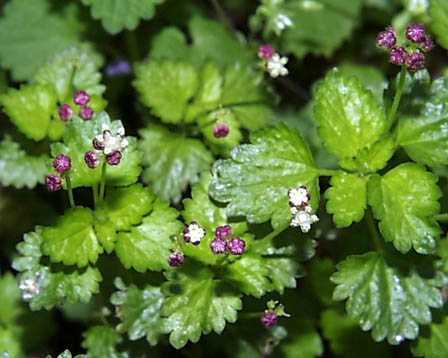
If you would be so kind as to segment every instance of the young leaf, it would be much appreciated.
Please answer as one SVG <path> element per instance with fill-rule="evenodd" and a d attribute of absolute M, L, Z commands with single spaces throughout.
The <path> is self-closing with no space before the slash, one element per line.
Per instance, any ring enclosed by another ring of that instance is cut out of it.
<path fill-rule="evenodd" d="M 166 317 L 166 329 L 170 334 L 169 338 L 170 342 L 175 348 L 179 349 L 186 345 L 188 341 L 195 343 L 199 341 L 201 334 L 207 334 L 213 331 L 219 334 L 223 331 L 227 322 L 234 323 L 237 319 L 237 311 L 242 308 L 242 302 L 238 295 L 218 281 L 213 279 L 213 273 L 206 268 L 192 267 L 188 268 L 184 266 L 182 270 L 171 272 L 168 277 L 169 281 L 165 284 L 166 288 L 169 292 L 164 305 L 162 314 Z"/>
<path fill-rule="evenodd" d="M 343 300 L 347 299 L 346 308 L 349 316 L 357 321 L 363 330 L 372 330 L 372 335 L 375 341 L 380 341 L 387 337 L 389 344 L 399 344 L 404 338 L 414 339 L 418 336 L 419 324 L 427 324 L 431 322 L 431 316 L 430 307 L 436 308 L 441 307 L 443 303 L 441 293 L 431 280 L 423 278 L 413 269 L 406 273 L 393 266 L 385 259 L 381 253 L 371 252 L 362 255 L 350 256 L 338 265 L 338 271 L 330 278 L 337 286 L 333 295 L 334 300 Z"/>
<path fill-rule="evenodd" d="M 431 20 L 431 27 L 433 31 L 436 35 L 438 41 L 444 48 L 448 48 L 448 37 L 447 33 L 448 29 L 448 4 L 443 0 L 431 0 L 429 9 L 429 13 Z"/>
<path fill-rule="evenodd" d="M 124 358 L 128 356 L 127 354 L 121 353 L 117 351 L 116 346 L 123 341 L 121 337 L 112 327 L 105 325 L 101 326 L 92 326 L 83 334 L 84 338 L 82 345 L 83 348 L 87 349 L 87 353 L 89 357 L 94 358 L 101 358 L 105 357 L 116 358 Z"/>
<path fill-rule="evenodd" d="M 93 227 L 94 221 L 93 213 L 90 209 L 78 207 L 67 211 L 57 222 L 55 226 L 42 228 L 41 234 L 43 239 L 42 250 L 44 254 L 50 256 L 51 262 L 61 262 L 67 265 L 76 265 L 81 268 L 91 263 L 95 263 L 99 256 L 103 251 Z"/>
<path fill-rule="evenodd" d="M 437 222 L 433 216 L 439 213 L 440 207 L 438 201 L 442 194 L 437 184 L 437 177 L 421 166 L 411 163 L 404 163 L 393 169 L 382 177 L 378 176 L 372 177 L 368 185 L 368 200 L 373 209 L 375 217 L 380 221 L 379 227 L 386 241 L 391 241 L 397 250 L 403 253 L 407 252 L 412 248 L 420 254 L 434 253 L 441 231 Z"/>
<path fill-rule="evenodd" d="M 39 183 L 43 183 L 45 175 L 48 174 L 50 158 L 45 155 L 35 156 L 29 155 L 21 148 L 19 144 L 13 141 L 10 137 L 6 136 L 0 143 L 0 183 L 4 186 L 12 186 L 19 189 L 25 187 L 32 189 Z"/>
<path fill-rule="evenodd" d="M 2 302 L 0 309 L 0 326 L 6 326 L 10 325 L 11 326 L 15 324 L 17 319 L 22 312 L 22 308 L 20 302 L 20 292 L 17 283 L 16 279 L 11 273 L 7 273 L 0 276 L 0 302 Z"/>
<path fill-rule="evenodd" d="M 246 216 L 248 221 L 252 223 L 261 223 L 271 219 L 273 227 L 284 226 L 288 224 L 291 216 L 288 201 L 288 190 L 305 184 L 312 194 L 313 207 L 317 205 L 318 199 L 317 180 L 318 172 L 309 149 L 299 133 L 283 125 L 279 126 L 261 130 L 251 135 L 251 144 L 238 146 L 232 152 L 232 159 L 216 161 L 213 171 L 213 178 L 210 188 L 210 193 L 213 198 L 221 202 L 229 203 L 226 210 L 228 216 Z"/>
<path fill-rule="evenodd" d="M 160 288 L 148 285 L 141 290 L 134 285 L 126 287 L 119 277 L 114 283 L 118 290 L 111 297 L 111 303 L 115 305 L 118 313 L 118 317 L 121 322 L 117 327 L 117 330 L 122 333 L 127 332 L 131 341 L 137 340 L 146 336 L 147 341 L 152 345 L 158 344 L 159 337 L 164 331 L 164 320 L 160 314 L 165 298 Z"/>
<path fill-rule="evenodd" d="M 147 166 L 143 173 L 143 177 L 146 182 L 150 182 L 156 194 L 164 200 L 178 202 L 181 198 L 182 193 L 188 186 L 196 183 L 199 179 L 199 173 L 208 170 L 213 160 L 213 158 L 206 148 L 199 140 L 195 139 L 186 138 L 178 134 L 172 133 L 166 129 L 160 126 L 151 125 L 147 128 L 140 131 L 142 139 L 140 142 L 140 148 L 144 154 L 143 165 Z"/>
<path fill-rule="evenodd" d="M 448 335 L 448 318 L 445 317 L 442 322 L 433 322 L 430 326 L 430 335 L 428 336 L 421 335 L 412 350 L 413 355 L 417 357 L 434 358 L 443 358 L 448 356 L 448 349 L 447 345 Z"/>
<path fill-rule="evenodd" d="M 364 217 L 364 213 L 367 205 L 367 177 L 362 177 L 356 174 L 341 173 L 334 175 L 331 179 L 331 187 L 326 191 L 325 196 L 328 201 L 327 202 L 326 208 L 329 213 L 334 215 L 333 219 L 337 227 L 348 227 L 354 222 L 359 222 Z"/>
<path fill-rule="evenodd" d="M 183 225 L 177 220 L 178 212 L 174 208 L 170 208 L 168 204 L 157 199 L 150 214 L 143 219 L 141 224 L 133 227 L 127 231 L 119 232 L 115 248 L 116 253 L 123 265 L 128 269 L 131 267 L 140 272 L 148 270 L 158 271 L 169 268 L 168 263 L 168 258 L 173 244 L 171 239 L 182 231 Z"/>

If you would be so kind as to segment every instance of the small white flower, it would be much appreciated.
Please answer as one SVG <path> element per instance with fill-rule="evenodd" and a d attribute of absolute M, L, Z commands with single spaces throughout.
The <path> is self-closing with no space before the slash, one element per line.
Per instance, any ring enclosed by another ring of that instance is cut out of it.
<path fill-rule="evenodd" d="M 284 66 L 288 63 L 288 58 L 286 57 L 282 57 L 278 54 L 277 53 L 272 56 L 272 58 L 267 61 L 267 70 L 272 78 L 276 78 L 280 76 L 285 76 L 289 73 L 286 67 Z"/>
<path fill-rule="evenodd" d="M 104 124 L 102 126 L 102 133 L 95 137 L 96 141 L 104 147 L 103 151 L 106 156 L 115 152 L 124 150 L 129 144 L 128 140 L 124 136 L 125 132 L 124 131 L 124 127 L 120 127 L 113 133 L 108 125 Z"/>
<path fill-rule="evenodd" d="M 206 231 L 197 223 L 195 222 L 191 222 L 184 230 L 184 239 L 186 242 L 190 242 L 195 245 L 198 245 L 204 237 L 206 235 Z"/>
<path fill-rule="evenodd" d="M 287 16 L 283 14 L 278 14 L 275 19 L 275 24 L 278 36 L 284 29 L 286 29 L 287 27 L 291 27 L 293 24 L 292 20 Z"/>
<path fill-rule="evenodd" d="M 290 205 L 297 207 L 301 207 L 306 205 L 309 203 L 310 197 L 308 190 L 305 187 L 301 186 L 301 187 L 290 189 L 288 192 L 289 201 Z"/>
<path fill-rule="evenodd" d="M 22 299 L 26 301 L 28 301 L 32 299 L 32 298 L 40 293 L 40 286 L 41 280 L 39 275 L 34 276 L 36 277 L 30 277 L 26 278 L 24 277 L 20 280 L 19 287 L 19 288 L 22 292 Z"/>
<path fill-rule="evenodd" d="M 311 227 L 315 222 L 319 221 L 319 219 L 316 215 L 312 213 L 312 209 L 310 206 L 306 206 L 303 210 L 297 210 L 293 215 L 291 222 L 291 226 L 294 227 L 300 227 L 300 228 L 303 233 L 306 233 L 310 231 Z"/>

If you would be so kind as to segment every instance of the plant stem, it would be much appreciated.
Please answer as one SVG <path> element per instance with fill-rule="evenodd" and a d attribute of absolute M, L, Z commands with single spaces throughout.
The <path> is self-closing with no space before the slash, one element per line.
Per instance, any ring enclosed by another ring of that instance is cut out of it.
<path fill-rule="evenodd" d="M 366 215 L 366 220 L 370 235 L 373 241 L 374 246 L 377 252 L 378 251 L 383 251 L 383 246 L 378 234 L 377 228 L 375 223 L 373 217 L 371 210 L 367 210 Z"/>
<path fill-rule="evenodd" d="M 337 174 L 341 172 L 338 170 L 327 169 L 319 168 L 318 171 L 319 176 L 332 176 Z"/>
<path fill-rule="evenodd" d="M 281 233 L 289 227 L 285 225 L 286 226 L 281 226 L 275 229 L 270 233 L 262 238 L 262 240 L 269 240 L 276 237 Z"/>
<path fill-rule="evenodd" d="M 406 76 L 406 70 L 405 66 L 402 66 L 401 71 L 399 75 L 398 84 L 396 90 L 394 99 L 388 115 L 388 122 L 390 126 L 391 127 L 392 127 L 396 119 L 396 117 L 399 106 L 403 92 Z"/>
<path fill-rule="evenodd" d="M 448 222 L 448 213 L 443 213 L 441 214 L 435 215 L 435 217 L 434 217 L 437 221 Z"/>
<path fill-rule="evenodd" d="M 140 59 L 138 40 L 135 31 L 126 31 L 125 35 L 126 37 L 126 43 L 128 51 L 129 57 L 131 60 L 131 62 L 136 62 Z"/>
<path fill-rule="evenodd" d="M 106 176 L 106 171 L 107 165 L 105 161 L 104 161 L 102 165 L 101 172 L 101 178 L 99 196 L 99 200 L 101 203 L 104 199 L 105 194 Z"/>
<path fill-rule="evenodd" d="M 93 200 L 94 204 L 94 208 L 96 208 L 98 199 L 98 185 L 96 184 L 92 186 Z"/>
<path fill-rule="evenodd" d="M 74 198 L 73 193 L 71 181 L 69 174 L 65 175 L 65 176 L 67 187 L 69 202 L 71 208 L 74 208 L 75 206 Z"/>
<path fill-rule="evenodd" d="M 233 26 L 232 23 L 219 3 L 219 1 L 217 0 L 211 0 L 211 2 L 220 20 L 227 26 L 229 30 L 233 30 Z"/>

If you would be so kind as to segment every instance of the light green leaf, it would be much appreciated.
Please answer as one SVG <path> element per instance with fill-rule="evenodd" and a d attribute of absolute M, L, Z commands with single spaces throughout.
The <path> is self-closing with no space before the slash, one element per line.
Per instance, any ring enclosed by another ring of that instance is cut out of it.
<path fill-rule="evenodd" d="M 288 339 L 280 343 L 280 349 L 283 353 L 285 358 L 294 358 L 292 357 L 308 358 L 321 357 L 324 349 L 322 340 L 311 320 L 300 317 L 299 321 L 290 329 L 288 329 Z"/>
<path fill-rule="evenodd" d="M 430 22 L 432 30 L 436 35 L 437 40 L 444 48 L 448 48 L 448 4 L 443 0 L 431 0 L 429 10 Z"/>
<path fill-rule="evenodd" d="M 70 172 L 70 176 L 73 188 L 85 186 L 92 186 L 100 183 L 101 179 L 101 165 L 94 169 L 89 168 L 85 163 L 84 158 L 85 153 L 93 149 L 92 145 L 92 141 L 94 137 L 102 132 L 102 126 L 105 125 L 109 126 L 113 132 L 122 125 L 121 121 L 111 121 L 107 112 L 102 112 L 95 115 L 93 119 L 89 121 L 85 121 L 75 116 L 68 124 L 64 133 L 63 142 L 53 144 L 51 147 L 52 154 L 55 156 L 61 153 L 65 154 L 71 157 L 72 163 L 72 168 Z M 107 166 L 106 179 L 108 185 L 115 186 L 126 186 L 135 183 L 140 175 L 141 169 L 140 165 L 141 155 L 137 148 L 137 140 L 133 137 L 126 137 L 129 142 L 129 146 L 123 151 L 123 158 L 119 165 L 115 166 Z"/>
<path fill-rule="evenodd" d="M 80 32 L 82 27 L 77 17 L 78 9 L 74 3 L 65 7 L 63 15 L 52 11 L 48 0 L 11 0 L 4 7 L 4 14 L 0 21 L 0 61 L 3 67 L 10 69 L 15 80 L 26 80 L 31 78 L 37 70 L 41 66 L 53 55 L 63 50 L 71 45 L 79 43 Z"/>
<path fill-rule="evenodd" d="M 226 210 L 228 216 L 246 216 L 248 221 L 252 223 L 261 223 L 271 219 L 273 227 L 277 227 L 288 224 L 291 216 L 288 201 L 288 189 L 304 185 L 311 191 L 314 208 L 318 201 L 317 179 L 318 173 L 308 147 L 298 132 L 283 125 L 279 126 L 261 130 L 251 135 L 251 144 L 236 147 L 232 152 L 232 159 L 216 161 L 213 171 L 213 178 L 210 188 L 210 193 L 213 198 L 221 202 L 229 203 Z"/>
<path fill-rule="evenodd" d="M 117 327 L 117 330 L 122 333 L 127 332 L 130 340 L 134 341 L 146 336 L 147 341 L 152 345 L 156 345 L 161 334 L 164 333 L 164 321 L 160 314 L 165 298 L 160 288 L 148 285 L 141 290 L 134 285 L 126 287 L 119 277 L 115 282 L 118 291 L 111 296 L 111 302 L 116 306 L 119 318 L 121 322 Z"/>
<path fill-rule="evenodd" d="M 341 159 L 357 157 L 363 149 L 368 149 L 381 138 L 388 128 L 387 122 L 384 110 L 379 104 L 372 92 L 365 89 L 356 77 L 345 77 L 336 70 L 332 70 L 318 87 L 316 93 L 314 111 L 315 118 L 319 126 L 319 133 L 329 151 Z"/>
<path fill-rule="evenodd" d="M 101 326 L 92 326 L 83 334 L 84 338 L 81 346 L 87 350 L 88 357 L 93 358 L 101 358 L 105 357 L 116 358 L 124 358 L 128 356 L 117 351 L 116 346 L 123 341 L 121 337 L 112 327 L 105 325 Z"/>
<path fill-rule="evenodd" d="M 433 281 L 419 276 L 413 268 L 407 273 L 390 264 L 379 252 L 370 252 L 363 255 L 350 256 L 338 265 L 338 271 L 330 278 L 337 286 L 332 297 L 336 300 L 343 300 L 347 299 L 346 308 L 349 316 L 357 321 L 363 330 L 372 330 L 372 335 L 375 341 L 380 341 L 387 337 L 389 344 L 398 344 L 404 339 L 414 339 L 418 336 L 419 324 L 427 324 L 431 322 L 431 316 L 430 307 L 436 308 L 441 307 L 443 303 L 440 291 L 434 285 Z"/>
<path fill-rule="evenodd" d="M 103 251 L 93 227 L 94 221 L 93 213 L 90 209 L 78 207 L 78 208 L 67 210 L 63 216 L 59 218 L 56 224 L 52 227 L 43 228 L 41 233 L 43 238 L 42 250 L 44 254 L 50 256 L 52 262 L 61 262 L 67 265 L 75 265 L 82 267 L 97 261 L 98 257 Z"/>
<path fill-rule="evenodd" d="M 153 205 L 153 209 L 149 215 L 144 217 L 141 224 L 133 227 L 127 231 L 119 232 L 115 248 L 116 253 L 123 265 L 128 269 L 132 267 L 139 272 L 143 272 L 147 270 L 159 271 L 168 268 L 168 258 L 170 254 L 170 250 L 173 246 L 172 239 L 175 235 L 179 234 L 184 226 L 177 220 L 178 212 L 167 204 L 157 199 Z"/>
<path fill-rule="evenodd" d="M 379 227 L 386 241 L 391 241 L 397 250 L 403 253 L 407 252 L 412 248 L 420 254 L 434 253 L 441 231 L 433 215 L 439 214 L 440 206 L 438 200 L 442 195 L 437 183 L 437 177 L 421 166 L 411 163 L 404 163 L 393 169 L 382 177 L 376 176 L 369 181 L 368 188 L 368 200 L 373 209 L 375 217 L 380 221 Z"/>
<path fill-rule="evenodd" d="M 19 144 L 13 141 L 10 137 L 6 136 L 0 143 L 0 183 L 4 186 L 12 186 L 19 189 L 25 187 L 32 189 L 39 183 L 43 183 L 45 175 L 48 174 L 50 158 L 46 155 L 35 156 L 29 155 L 21 148 Z"/>
<path fill-rule="evenodd" d="M 227 322 L 234 323 L 237 319 L 237 311 L 242 308 L 242 303 L 239 295 L 228 288 L 223 286 L 219 281 L 213 279 L 213 274 L 207 268 L 190 267 L 190 269 L 184 266 L 183 271 L 174 271 L 169 274 L 169 281 L 165 284 L 169 292 L 164 305 L 162 314 L 166 317 L 166 329 L 170 334 L 169 338 L 170 342 L 175 348 L 179 349 L 186 345 L 188 341 L 195 343 L 199 341 L 201 334 L 207 334 L 213 331 L 219 334 L 223 331 Z"/>
<path fill-rule="evenodd" d="M 448 338 L 448 318 L 446 317 L 440 322 L 433 322 L 430 326 L 429 332 L 430 330 L 429 336 L 421 335 L 412 350 L 413 355 L 417 357 L 434 358 L 443 358 L 448 356 L 448 348 L 447 344 Z"/>
<path fill-rule="evenodd" d="M 1 304 L 0 309 L 0 326 L 3 325 L 7 326 L 15 324 L 17 319 L 22 312 L 22 308 L 20 302 L 20 292 L 17 283 L 16 278 L 9 272 L 0 276 L 0 300 Z"/>
<path fill-rule="evenodd" d="M 9 357 L 20 358 L 25 357 L 24 352 L 23 354 L 21 346 L 20 337 L 9 327 L 0 327 L 0 354 L 2 357 L 9 358 Z"/>
<path fill-rule="evenodd" d="M 364 217 L 364 213 L 367 205 L 367 177 L 362 177 L 355 174 L 342 173 L 334 175 L 331 179 L 331 187 L 326 191 L 325 196 L 328 201 L 326 207 L 328 213 L 333 214 L 333 219 L 337 227 L 348 227 L 354 222 L 359 222 Z"/>
<path fill-rule="evenodd" d="M 139 144 L 143 154 L 143 164 L 146 168 L 143 173 L 143 177 L 145 181 L 150 183 L 156 194 L 164 200 L 169 200 L 176 203 L 180 200 L 183 192 L 188 186 L 196 183 L 199 179 L 199 173 L 208 170 L 213 160 L 212 155 L 208 152 L 206 148 L 199 140 L 195 139 L 186 138 L 178 134 L 172 133 L 166 129 L 160 126 L 150 125 L 149 127 L 140 131 L 142 139 Z"/>

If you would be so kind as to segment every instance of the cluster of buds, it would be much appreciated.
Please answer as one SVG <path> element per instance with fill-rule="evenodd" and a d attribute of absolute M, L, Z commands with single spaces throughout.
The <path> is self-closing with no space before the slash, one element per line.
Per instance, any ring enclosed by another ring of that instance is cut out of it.
<path fill-rule="evenodd" d="M 389 59 L 392 64 L 407 67 L 409 71 L 414 72 L 425 68 L 426 62 L 426 53 L 430 52 L 434 47 L 434 43 L 432 39 L 428 34 L 424 25 L 418 23 L 409 25 L 406 30 L 406 43 L 402 45 L 397 45 L 397 35 L 395 29 L 390 27 L 378 34 L 377 41 L 377 45 L 380 47 L 388 50 L 390 55 Z"/>
<path fill-rule="evenodd" d="M 285 66 L 288 62 L 288 58 L 282 56 L 277 52 L 273 46 L 269 44 L 266 44 L 259 47 L 258 54 L 259 58 L 262 59 L 264 68 L 269 74 L 272 78 L 276 78 L 280 76 L 285 76 L 289 74 L 288 70 Z"/>
<path fill-rule="evenodd" d="M 107 125 L 103 124 L 102 128 L 102 132 L 93 139 L 92 144 L 94 150 L 91 150 L 85 153 L 84 159 L 87 166 L 92 169 L 96 168 L 101 163 L 101 159 L 104 157 L 107 164 L 114 166 L 119 165 L 123 156 L 123 152 L 127 147 L 129 143 L 125 136 L 124 126 L 120 126 L 115 132 Z"/>
<path fill-rule="evenodd" d="M 261 320 L 262 324 L 267 328 L 271 328 L 275 326 L 278 322 L 279 317 L 289 317 L 290 315 L 285 312 L 284 307 L 284 306 L 277 301 L 270 300 L 267 304 L 267 308 L 263 313 L 260 320 Z"/>
<path fill-rule="evenodd" d="M 230 225 L 224 225 L 222 226 L 218 226 L 215 231 L 215 237 L 210 244 L 210 247 L 213 253 L 217 255 L 222 254 L 230 254 L 238 256 L 242 255 L 246 250 L 246 242 L 239 237 L 232 237 L 232 229 Z"/>
<path fill-rule="evenodd" d="M 184 227 L 183 237 L 185 242 L 190 243 L 197 246 L 205 236 L 206 234 L 206 230 L 198 223 L 194 221 Z"/>
<path fill-rule="evenodd" d="M 63 182 L 62 176 L 67 174 L 71 169 L 72 165 L 70 157 L 64 154 L 59 154 L 53 161 L 52 165 L 55 170 L 58 174 L 48 174 L 45 178 L 45 183 L 47 187 L 50 192 L 54 192 L 58 191 L 62 188 Z"/>
<path fill-rule="evenodd" d="M 311 197 L 309 192 L 307 188 L 303 186 L 299 186 L 301 187 L 290 189 L 288 192 L 289 204 L 290 210 L 292 215 L 291 226 L 295 227 L 299 227 L 304 234 L 310 231 L 311 227 L 315 222 L 319 221 L 318 215 L 313 214 L 313 210 L 310 204 Z"/>
<path fill-rule="evenodd" d="M 94 114 L 94 110 L 90 107 L 88 105 L 91 99 L 89 95 L 86 91 L 80 90 L 75 93 L 73 97 L 73 102 L 78 106 L 77 111 L 80 117 L 84 120 L 91 120 Z M 69 121 L 73 116 L 75 114 L 75 110 L 68 103 L 64 103 L 59 107 L 58 111 L 60 119 L 65 122 Z"/>

